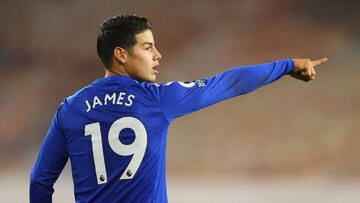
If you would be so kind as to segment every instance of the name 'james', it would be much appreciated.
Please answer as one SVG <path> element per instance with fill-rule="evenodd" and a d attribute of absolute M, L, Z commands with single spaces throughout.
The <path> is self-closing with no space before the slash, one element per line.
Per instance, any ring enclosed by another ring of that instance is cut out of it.
<path fill-rule="evenodd" d="M 91 104 L 88 100 L 85 100 L 86 105 L 87 107 L 86 112 L 88 112 L 94 109 L 98 106 L 108 105 L 109 104 L 124 105 L 128 107 L 130 107 L 133 103 L 133 99 L 135 99 L 135 95 L 131 94 L 127 94 L 126 92 L 121 92 L 117 93 L 115 92 L 111 94 L 106 94 L 105 97 L 100 99 L 98 96 L 94 96 L 94 97 Z"/>

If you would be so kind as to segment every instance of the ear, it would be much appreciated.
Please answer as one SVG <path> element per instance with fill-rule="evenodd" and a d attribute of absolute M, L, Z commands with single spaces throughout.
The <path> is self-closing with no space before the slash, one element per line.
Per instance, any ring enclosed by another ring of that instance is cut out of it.
<path fill-rule="evenodd" d="M 114 50 L 114 57 L 119 63 L 124 64 L 127 62 L 127 51 L 124 49 L 120 47 L 116 47 Z"/>

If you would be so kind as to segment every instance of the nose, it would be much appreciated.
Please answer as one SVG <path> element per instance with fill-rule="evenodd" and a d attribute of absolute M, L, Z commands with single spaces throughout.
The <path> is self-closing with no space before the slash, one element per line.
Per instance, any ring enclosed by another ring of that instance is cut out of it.
<path fill-rule="evenodd" d="M 155 48 L 155 52 L 154 57 L 155 60 L 159 60 L 163 57 L 162 56 L 159 51 Z"/>

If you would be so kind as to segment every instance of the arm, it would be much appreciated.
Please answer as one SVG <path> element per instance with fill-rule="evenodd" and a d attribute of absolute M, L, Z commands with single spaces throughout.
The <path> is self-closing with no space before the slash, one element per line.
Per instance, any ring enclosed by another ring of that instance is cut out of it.
<path fill-rule="evenodd" d="M 65 165 L 67 161 L 68 157 L 66 146 L 66 142 L 64 136 L 61 131 L 58 125 L 57 113 L 54 118 L 40 149 L 36 162 L 33 167 L 30 178 L 30 202 L 35 203 L 39 202 L 44 203 L 52 202 L 52 195 L 54 191 L 53 185 L 59 176 Z"/>
<path fill-rule="evenodd" d="M 249 66 L 236 67 L 210 78 L 186 83 L 176 81 L 172 83 L 163 84 L 159 86 L 152 85 L 151 90 L 158 101 L 159 107 L 164 113 L 170 121 L 178 117 L 198 110 L 232 97 L 251 92 L 278 79 L 284 75 L 291 73 L 294 69 L 294 61 L 290 59 L 284 60 L 275 61 L 271 63 Z"/>

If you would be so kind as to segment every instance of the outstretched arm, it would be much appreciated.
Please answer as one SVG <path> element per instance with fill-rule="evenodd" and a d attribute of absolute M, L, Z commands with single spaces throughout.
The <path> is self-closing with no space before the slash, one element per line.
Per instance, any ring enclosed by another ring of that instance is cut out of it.
<path fill-rule="evenodd" d="M 198 110 L 238 95 L 245 94 L 253 91 L 276 80 L 285 75 L 289 74 L 294 71 L 294 62 L 291 58 L 284 60 L 280 60 L 269 63 L 255 65 L 235 67 L 212 77 L 190 82 L 181 82 L 177 81 L 160 85 L 151 85 L 150 90 L 159 103 L 159 107 L 167 117 L 169 121 L 181 116 Z"/>
<path fill-rule="evenodd" d="M 285 75 L 289 74 L 293 77 L 305 81 L 309 81 L 315 79 L 316 73 L 314 68 L 322 63 L 326 62 L 328 58 L 323 58 L 321 59 L 312 61 L 309 59 L 294 59 L 280 60 L 269 63 L 256 65 L 236 67 L 226 71 L 213 77 L 208 78 L 191 82 L 181 82 L 177 81 L 160 85 L 151 85 L 150 89 L 155 96 L 159 103 L 159 107 L 164 113 L 170 121 L 176 118 L 198 110 L 232 97 L 251 92 L 263 86 L 273 82 Z"/>

